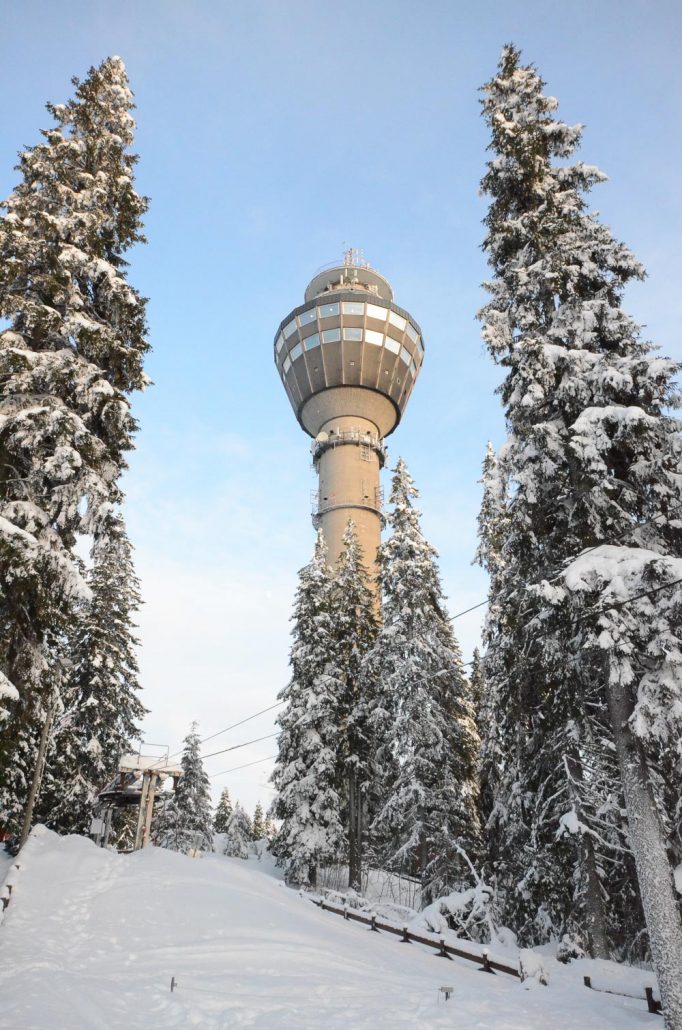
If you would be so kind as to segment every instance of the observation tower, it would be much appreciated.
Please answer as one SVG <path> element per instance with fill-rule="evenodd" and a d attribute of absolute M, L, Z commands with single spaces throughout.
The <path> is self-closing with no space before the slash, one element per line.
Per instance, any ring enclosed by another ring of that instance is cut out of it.
<path fill-rule="evenodd" d="M 311 450 L 320 485 L 313 497 L 313 525 L 322 526 L 331 564 L 336 564 L 342 548 L 342 538 L 349 519 L 354 521 L 368 570 L 373 573 L 383 523 L 380 472 L 387 458 L 384 440 L 399 423 L 420 371 L 424 353 L 420 328 L 408 312 L 394 304 L 392 288 L 385 278 L 363 261 L 358 251 L 348 250 L 342 263 L 325 267 L 316 274 L 305 291 L 304 303 L 289 313 L 280 324 L 274 342 L 275 363 L 300 426 L 313 438 Z"/>

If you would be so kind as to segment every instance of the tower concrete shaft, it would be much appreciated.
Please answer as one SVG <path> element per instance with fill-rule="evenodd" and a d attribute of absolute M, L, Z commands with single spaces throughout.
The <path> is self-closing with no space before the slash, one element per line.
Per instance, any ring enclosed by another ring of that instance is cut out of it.
<path fill-rule="evenodd" d="M 300 425 L 313 438 L 312 449 L 314 464 L 319 476 L 319 488 L 314 497 L 313 524 L 322 527 L 332 565 L 337 563 L 349 518 L 355 525 L 367 568 L 373 579 L 383 519 L 380 471 L 385 462 L 384 438 L 397 427 L 423 362 L 424 348 L 419 327 L 408 313 L 394 304 L 392 289 L 386 280 L 351 251 L 346 254 L 344 263 L 320 270 L 308 286 L 303 305 L 293 310 L 280 325 L 275 340 L 275 362 Z"/>
<path fill-rule="evenodd" d="M 336 565 L 342 549 L 342 539 L 349 520 L 354 522 L 362 552 L 370 574 L 380 541 L 383 518 L 380 473 L 385 453 L 376 425 L 369 420 L 354 416 L 342 416 L 327 423 L 322 427 L 323 440 L 313 443 L 314 462 L 319 476 L 319 486 L 316 497 L 316 509 L 313 514 L 314 524 L 322 527 L 331 565 Z"/>

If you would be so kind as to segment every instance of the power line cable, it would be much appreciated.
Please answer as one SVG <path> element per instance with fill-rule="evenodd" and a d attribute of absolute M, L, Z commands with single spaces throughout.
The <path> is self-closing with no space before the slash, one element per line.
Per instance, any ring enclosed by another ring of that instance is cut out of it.
<path fill-rule="evenodd" d="M 223 729 L 204 738 L 200 742 L 202 744 L 237 727 L 238 727 L 262 714 L 269 712 L 282 705 L 285 701 L 279 701 L 274 704 L 255 713 Z"/>
<path fill-rule="evenodd" d="M 245 742 L 202 756 L 202 761 L 235 750 L 239 749 L 264 740 L 271 739 L 280 735 L 280 732 L 270 734 Z"/>
<path fill-rule="evenodd" d="M 600 608 L 594 608 L 579 614 L 575 617 L 574 622 L 578 623 L 584 621 L 589 618 L 602 614 L 608 611 L 618 610 L 640 599 L 653 596 L 666 589 L 671 588 L 682 583 L 682 577 L 675 580 L 648 589 L 630 597 L 621 600 L 604 606 Z M 473 665 L 473 659 L 462 664 L 464 668 Z M 495 651 L 497 648 L 490 648 L 489 651 Z"/>
<path fill-rule="evenodd" d="M 210 774 L 209 778 L 213 778 L 237 771 L 275 759 L 278 755 L 270 755 L 252 762 L 228 769 L 220 771 L 216 773 Z"/>
<path fill-rule="evenodd" d="M 641 598 L 654 595 L 665 589 L 682 583 L 682 578 L 671 582 L 660 585 L 618 602 L 582 613 L 575 621 L 580 621 L 607 611 L 617 610 Z M 243 719 L 201 739 L 200 743 L 204 743 L 284 704 L 283 699 Z M 279 733 L 274 733 L 202 756 L 202 760 L 206 759 L 244 747 L 257 742 L 279 736 Z M 489 603 L 488 598 L 450 617 L 448 621 L 453 621 Z M 573 560 L 588 554 L 604 544 L 597 544 L 575 556 Z M 182 753 L 182 749 L 171 754 L 168 759 L 162 758 L 153 764 L 159 765 Z M 641 524 L 638 528 L 642 528 L 659 518 L 670 513 L 661 512 L 647 522 Z M 462 664 L 466 667 L 473 665 L 473 659 Z M 559 577 L 560 572 L 548 580 L 548 583 Z M 671 509 L 671 512 L 682 508 L 682 504 Z M 237 768 L 244 768 L 256 762 Z M 222 775 L 224 773 L 217 773 L 212 776 Z M 224 770 L 227 772 L 236 770 Z"/>
<path fill-rule="evenodd" d="M 261 715 L 273 710 L 278 707 L 284 704 L 284 701 L 277 701 L 276 703 L 249 716 L 243 719 L 201 739 L 198 743 L 202 744 L 246 723 Z M 181 748 L 167 757 L 163 757 L 157 760 L 150 768 L 152 768 L 156 765 L 160 765 L 179 755 L 183 754 L 183 749 Z M 203 758 L 212 756 L 200 756 Z"/>
<path fill-rule="evenodd" d="M 656 520 L 662 517 L 667 517 L 676 511 L 682 511 L 682 504 L 671 507 L 668 512 L 660 512 L 647 521 L 633 526 L 633 529 L 642 529 L 649 525 L 653 524 Z M 605 540 L 582 551 L 570 558 L 565 560 L 565 565 L 580 558 L 603 546 L 610 546 Z M 475 610 L 488 604 L 490 599 L 486 599 L 450 617 L 447 621 L 454 621 Z M 550 583 L 554 581 L 562 575 L 561 570 L 545 580 Z M 523 584 L 527 588 L 530 584 Z M 539 584 L 531 584 L 534 586 L 539 586 Z"/>
<path fill-rule="evenodd" d="M 584 612 L 577 617 L 576 621 L 583 621 L 587 618 L 609 611 L 618 610 L 640 599 L 653 596 L 666 589 L 682 584 L 682 576 L 679 579 L 659 585 L 632 596 L 601 607 Z M 205 759 L 236 750 L 264 740 L 279 737 L 281 733 L 277 732 L 223 749 L 201 757 Z M 255 765 L 278 757 L 273 755 L 241 766 L 222 771 L 218 773 L 211 774 L 210 778 L 222 775 Z M 466 667 L 473 664 L 473 660 L 462 664 Z"/>

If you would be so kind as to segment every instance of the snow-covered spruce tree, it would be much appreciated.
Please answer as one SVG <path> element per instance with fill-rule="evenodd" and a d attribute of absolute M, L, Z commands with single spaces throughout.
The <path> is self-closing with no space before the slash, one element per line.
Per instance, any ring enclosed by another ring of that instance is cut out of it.
<path fill-rule="evenodd" d="M 349 887 L 361 891 L 363 856 L 372 786 L 375 775 L 375 759 L 370 719 L 376 702 L 375 683 L 368 657 L 376 637 L 378 625 L 374 599 L 369 583 L 369 577 L 353 521 L 349 520 L 344 536 L 332 593 L 332 617 L 334 629 L 332 681 L 338 686 L 342 735 L 339 758 L 346 789 L 345 822 L 348 838 Z"/>
<path fill-rule="evenodd" d="M 141 604 L 138 582 L 134 570 L 130 545 L 121 514 L 111 514 L 103 523 L 103 531 L 94 542 L 91 567 L 86 576 L 92 597 L 79 606 L 75 623 L 69 633 L 69 668 L 61 692 L 63 710 L 55 722 L 37 814 L 48 826 L 61 832 L 87 832 L 96 795 L 116 774 L 120 757 L 139 736 L 139 723 L 146 712 L 140 700 L 134 617 Z"/>
<path fill-rule="evenodd" d="M 342 802 L 339 790 L 340 716 L 340 686 L 334 663 L 336 628 L 332 612 L 332 584 L 323 535 L 319 532 L 313 558 L 300 572 L 293 614 L 293 641 L 290 655 L 291 679 L 279 696 L 286 704 L 277 721 L 281 731 L 278 741 L 278 755 L 272 777 L 277 793 L 271 813 L 281 823 L 270 849 L 286 868 L 290 882 L 315 886 L 318 866 L 336 860 L 345 851 L 345 836 L 341 819 Z"/>
<path fill-rule="evenodd" d="M 217 834 L 226 832 L 229 819 L 232 814 L 233 808 L 228 788 L 223 788 L 213 819 L 213 832 Z"/>
<path fill-rule="evenodd" d="M 485 695 L 485 676 L 483 668 L 483 663 L 479 648 L 477 647 L 473 650 L 469 681 L 470 698 L 478 724 L 478 716 L 483 707 Z"/>
<path fill-rule="evenodd" d="M 212 816 L 209 783 L 200 754 L 200 742 L 197 723 L 194 721 L 184 742 L 184 748 L 181 762 L 183 773 L 178 782 L 174 796 L 157 819 L 153 834 L 157 845 L 185 853 L 191 850 L 211 851 L 213 845 L 212 834 Z"/>
<path fill-rule="evenodd" d="M 508 485 L 492 444 L 488 441 L 482 469 L 483 494 L 478 519 L 478 545 L 474 561 L 487 570 L 489 577 L 489 600 L 483 634 L 486 650 L 484 666 L 479 673 L 485 678 L 486 692 L 482 710 L 477 710 L 477 723 L 481 741 L 477 772 L 480 821 L 484 827 L 486 880 L 496 883 L 504 867 L 506 854 L 514 854 L 514 845 L 510 838 L 515 830 L 521 831 L 525 847 L 525 825 L 522 820 L 510 825 L 504 818 L 507 809 L 494 807 L 500 790 L 499 778 L 505 769 L 508 774 L 515 756 L 506 740 L 504 752 L 499 749 L 501 740 L 499 724 L 504 715 L 504 706 L 499 697 L 500 685 L 508 683 L 503 657 L 506 637 L 505 609 L 499 602 L 505 566 L 503 550 L 509 523 L 508 508 Z"/>
<path fill-rule="evenodd" d="M 47 105 L 57 125 L 43 133 L 44 141 L 22 153 L 18 168 L 22 180 L 5 203 L 0 225 L 0 317 L 10 326 L 0 333 L 0 694 L 10 701 L 0 741 L 0 823 L 15 829 L 21 820 L 41 727 L 60 702 L 45 685 L 60 678 L 47 673 L 59 663 L 50 652 L 47 637 L 58 640 L 85 591 L 71 549 L 78 534 L 98 535 L 111 504 L 119 499 L 117 480 L 136 427 L 125 394 L 146 384 L 141 365 L 146 350 L 144 302 L 126 281 L 123 254 L 141 238 L 141 219 L 148 203 L 133 190 L 134 156 L 127 152 L 133 138 L 132 99 L 122 61 L 111 57 L 76 85 L 75 97 L 66 105 Z"/>
<path fill-rule="evenodd" d="M 393 534 L 380 550 L 379 566 L 383 593 L 383 622 L 376 639 L 370 660 L 379 699 L 370 718 L 377 738 L 387 737 L 394 761 L 389 765 L 393 772 L 390 782 L 385 783 L 383 805 L 374 822 L 373 831 L 390 844 L 385 859 L 389 866 L 421 876 L 423 902 L 428 903 L 462 885 L 470 873 L 462 852 L 476 861 L 480 846 L 475 773 L 479 741 L 474 722 L 474 711 L 459 649 L 446 614 L 435 549 L 423 537 L 419 513 L 413 503 L 418 494 L 404 461 L 399 459 L 393 477 L 388 520 Z"/>
<path fill-rule="evenodd" d="M 271 816 L 268 811 L 265 816 L 265 836 L 270 844 L 275 840 L 277 832 L 275 825 Z"/>
<path fill-rule="evenodd" d="M 476 776 L 477 786 L 477 804 L 479 816 L 479 823 L 482 831 L 486 826 L 492 810 L 493 802 L 493 790 L 491 781 L 495 773 L 490 767 L 495 761 L 495 706 L 486 682 L 483 659 L 478 648 L 473 651 L 469 680 L 470 696 L 474 714 L 474 720 L 479 739 Z"/>
<path fill-rule="evenodd" d="M 262 806 L 259 801 L 255 808 L 252 823 L 252 832 L 254 841 L 258 841 L 262 839 L 266 836 L 265 827 L 265 819 Z"/>
<path fill-rule="evenodd" d="M 613 563 L 602 547 L 640 553 L 639 575 L 643 590 L 651 589 L 661 568 L 649 555 L 678 557 L 682 548 L 679 424 L 665 412 L 678 403 L 672 381 L 678 367 L 655 354 L 620 305 L 625 284 L 644 273 L 629 251 L 588 211 L 585 194 L 605 176 L 592 166 L 555 164 L 573 153 L 582 132 L 555 119 L 556 101 L 542 94 L 543 82 L 532 67 L 521 67 L 517 50 L 505 47 L 497 76 L 484 87 L 483 110 L 491 131 L 493 153 L 482 188 L 492 198 L 484 246 L 494 273 L 490 301 L 481 313 L 484 337 L 493 356 L 508 370 L 502 390 L 510 436 L 502 460 L 510 486 L 509 523 L 503 550 L 505 565 L 496 599 L 505 621 L 497 642 L 497 683 L 507 752 L 525 758 L 523 781 L 506 780 L 506 799 L 516 796 L 516 812 L 525 820 L 540 873 L 556 841 L 559 851 L 573 837 L 582 893 L 572 900 L 584 905 L 584 927 L 596 952 L 608 945 L 600 877 L 605 864 L 619 862 L 616 819 L 604 819 L 600 793 L 586 764 L 590 755 L 603 770 L 615 745 L 628 814 L 629 831 L 653 956 L 670 1026 L 682 1025 L 682 932 L 666 849 L 668 841 L 655 806 L 653 767 L 660 755 L 682 739 L 678 623 L 668 619 L 666 590 L 651 595 L 653 616 L 665 623 L 663 648 L 645 647 L 631 626 L 621 625 L 613 638 L 610 617 L 585 607 L 578 622 L 551 588 L 565 563 L 592 548 L 597 590 L 612 582 Z M 561 897 L 559 874 L 549 883 L 556 912 L 571 901 Z M 538 894 L 528 876 L 522 889 Z M 669 772 L 680 778 L 679 759 Z M 648 840 L 638 831 L 646 824 Z"/>
<path fill-rule="evenodd" d="M 225 835 L 225 839 L 223 852 L 226 856 L 247 859 L 251 851 L 251 846 L 253 839 L 253 825 L 247 813 L 240 803 L 236 802 L 233 811 L 228 820 Z"/>

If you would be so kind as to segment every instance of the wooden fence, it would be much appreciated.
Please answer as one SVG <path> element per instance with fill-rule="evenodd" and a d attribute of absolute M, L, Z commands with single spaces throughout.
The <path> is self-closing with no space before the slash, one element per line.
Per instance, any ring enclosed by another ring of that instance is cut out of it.
<path fill-rule="evenodd" d="M 6 909 L 8 908 L 17 876 L 20 869 L 19 863 L 15 862 L 11 866 L 4 882 L 0 887 L 0 923 L 2 923 Z"/>
<path fill-rule="evenodd" d="M 645 998 L 643 999 L 639 996 L 603 988 L 594 987 L 591 981 L 591 977 L 587 975 L 583 977 L 584 986 L 602 993 L 607 993 L 630 998 L 636 1000 L 646 1000 L 649 1013 L 662 1015 L 662 1008 L 661 1001 L 654 998 L 653 994 L 653 990 L 650 986 L 644 988 L 645 994 Z"/>
<path fill-rule="evenodd" d="M 317 906 L 326 911 L 343 916 L 347 920 L 355 921 L 368 926 L 372 931 L 389 933 L 399 936 L 402 942 L 412 942 L 424 945 L 435 949 L 440 957 L 449 958 L 455 957 L 474 962 L 484 971 L 490 973 L 501 972 L 518 978 L 522 978 L 518 968 L 490 958 L 486 949 L 477 954 L 446 943 L 444 938 L 428 937 L 412 933 L 405 925 L 401 928 L 378 920 L 374 914 L 366 915 L 345 907 L 341 908 L 332 905 L 324 900 L 311 899 Z"/>

